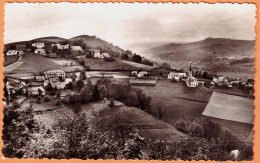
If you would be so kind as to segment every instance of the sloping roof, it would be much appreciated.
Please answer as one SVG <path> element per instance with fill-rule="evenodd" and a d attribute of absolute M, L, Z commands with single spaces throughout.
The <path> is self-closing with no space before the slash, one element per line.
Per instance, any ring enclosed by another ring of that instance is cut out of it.
<path fill-rule="evenodd" d="M 205 109 L 202 115 L 210 117 L 233 121 L 250 124 L 254 124 L 254 103 L 253 99 L 244 97 L 226 94 L 217 92 L 213 92 L 213 93 L 210 100 Z"/>

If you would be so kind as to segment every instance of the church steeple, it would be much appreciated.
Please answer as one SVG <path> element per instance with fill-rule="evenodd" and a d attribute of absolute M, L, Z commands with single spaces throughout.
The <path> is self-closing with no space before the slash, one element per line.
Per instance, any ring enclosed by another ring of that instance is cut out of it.
<path fill-rule="evenodd" d="M 189 62 L 190 65 L 189 72 L 188 76 L 191 77 L 192 75 L 192 70 L 191 66 L 192 62 Z"/>

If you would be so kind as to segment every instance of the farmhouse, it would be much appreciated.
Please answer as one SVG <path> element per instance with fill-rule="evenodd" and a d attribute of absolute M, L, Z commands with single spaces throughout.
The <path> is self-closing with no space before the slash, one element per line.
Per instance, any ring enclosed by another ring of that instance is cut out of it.
<path fill-rule="evenodd" d="M 143 77 L 148 75 L 148 72 L 146 71 L 140 71 L 137 75 L 137 77 Z"/>
<path fill-rule="evenodd" d="M 45 79 L 45 77 L 43 76 L 37 76 L 39 75 L 35 76 L 35 80 L 38 81 L 44 81 Z"/>
<path fill-rule="evenodd" d="M 35 52 L 37 54 L 45 55 L 45 50 L 43 49 L 36 49 Z"/>
<path fill-rule="evenodd" d="M 57 48 L 60 49 L 69 49 L 70 45 L 68 44 L 66 45 L 61 45 Z"/>
<path fill-rule="evenodd" d="M 188 78 L 186 80 L 186 85 L 189 87 L 197 87 L 198 85 L 198 80 L 194 77 L 192 76 L 192 72 L 191 65 L 190 63 L 190 68 Z"/>
<path fill-rule="evenodd" d="M 230 80 L 230 84 L 241 84 L 242 83 L 241 78 L 238 78 Z"/>
<path fill-rule="evenodd" d="M 68 44 L 64 45 L 58 44 L 53 44 L 50 46 L 54 47 L 58 47 L 57 48 L 62 50 L 63 49 L 69 49 L 70 45 Z"/>
<path fill-rule="evenodd" d="M 45 72 L 44 71 L 44 75 L 46 79 L 57 77 L 59 78 L 60 76 L 63 80 L 65 77 L 65 72 L 61 70 L 50 70 Z"/>
<path fill-rule="evenodd" d="M 14 50 L 10 50 L 9 51 L 8 50 L 6 54 L 7 56 L 16 55 L 20 55 L 24 53 L 23 51 Z"/>
<path fill-rule="evenodd" d="M 105 58 L 108 57 L 106 58 L 110 57 L 108 53 L 102 53 L 104 59 Z"/>
<path fill-rule="evenodd" d="M 52 49 L 54 47 L 55 47 L 59 48 L 60 44 L 51 44 Z"/>
<path fill-rule="evenodd" d="M 32 46 L 36 47 L 38 49 L 42 49 L 44 47 L 44 43 L 33 43 Z"/>
<path fill-rule="evenodd" d="M 66 83 L 65 82 L 58 82 L 54 83 L 51 83 L 51 87 L 55 89 L 59 89 L 57 90 L 64 89 L 66 85 Z"/>
<path fill-rule="evenodd" d="M 39 86 L 40 87 L 28 87 L 27 92 L 28 90 L 28 95 L 31 96 L 29 95 L 36 96 L 41 95 L 45 95 L 45 91 L 43 87 Z"/>
<path fill-rule="evenodd" d="M 100 50 L 90 50 L 93 55 L 94 58 L 104 58 L 102 54 L 101 55 Z"/>
<path fill-rule="evenodd" d="M 169 73 L 167 78 L 170 79 L 174 79 L 178 81 L 181 77 L 182 78 L 187 77 L 186 73 L 185 73 L 171 72 Z"/>
<path fill-rule="evenodd" d="M 131 74 L 131 76 L 137 76 L 138 72 L 136 71 L 132 71 Z"/>
<path fill-rule="evenodd" d="M 80 47 L 82 46 L 71 46 L 72 51 L 82 51 L 84 50 Z"/>

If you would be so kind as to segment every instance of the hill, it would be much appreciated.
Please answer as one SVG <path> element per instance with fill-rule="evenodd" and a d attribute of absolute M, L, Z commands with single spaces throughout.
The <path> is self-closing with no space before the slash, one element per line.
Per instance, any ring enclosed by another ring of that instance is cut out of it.
<path fill-rule="evenodd" d="M 144 137 L 147 138 L 159 138 L 164 139 L 169 141 L 178 139 L 178 138 L 187 136 L 183 133 L 179 131 L 174 127 L 160 120 L 159 120 L 150 114 L 147 113 L 137 108 L 133 107 L 129 107 L 118 101 L 116 101 L 115 106 L 116 107 L 110 108 L 108 107 L 109 101 L 105 102 L 107 103 L 100 102 L 90 103 L 83 106 L 83 110 L 89 114 L 90 113 L 94 114 L 95 118 L 94 119 L 95 123 L 99 124 L 105 128 L 114 126 L 115 123 L 119 123 L 131 125 L 133 127 L 138 129 L 140 134 Z"/>
<path fill-rule="evenodd" d="M 83 46 L 88 49 L 98 49 L 102 51 L 100 52 L 107 52 L 111 54 L 118 55 L 120 55 L 125 52 L 122 48 L 119 47 L 105 41 L 101 39 L 96 37 L 96 36 L 81 35 L 68 39 L 53 36 L 47 37 L 37 38 L 32 40 L 26 41 L 15 42 L 11 43 L 5 44 L 5 50 L 11 49 L 18 45 L 30 45 L 34 42 L 43 42 L 46 44 L 56 43 L 65 44 L 69 43 L 72 45 L 78 45 Z"/>
<path fill-rule="evenodd" d="M 82 42 L 87 48 L 94 49 L 98 49 L 108 52 L 112 53 L 115 52 L 119 54 L 124 53 L 124 50 L 121 48 L 105 41 L 101 39 L 96 37 L 97 36 L 79 35 L 81 36 L 74 37 L 68 40 L 68 41 L 73 42 Z"/>
<path fill-rule="evenodd" d="M 149 49 L 156 47 L 161 46 L 168 44 L 170 44 L 170 42 L 148 42 L 144 43 L 136 43 L 126 44 L 123 46 L 125 49 L 129 49 L 134 52 L 137 53 L 141 53 L 139 54 L 145 53 L 145 50 L 146 52 L 148 48 Z"/>
<path fill-rule="evenodd" d="M 254 57 L 254 51 L 255 41 L 253 40 L 237 40 L 221 38 L 207 38 L 207 39 L 200 41 L 189 43 L 173 43 L 153 48 L 147 51 L 147 53 L 151 53 L 152 57 L 154 58 L 158 58 L 158 57 L 165 60 L 176 61 L 210 61 L 216 57 L 224 58 L 225 57 Z"/>

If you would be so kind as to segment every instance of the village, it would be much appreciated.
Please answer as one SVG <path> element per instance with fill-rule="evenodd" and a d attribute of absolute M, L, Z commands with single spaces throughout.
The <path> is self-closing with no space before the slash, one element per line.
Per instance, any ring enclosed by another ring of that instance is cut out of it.
<path fill-rule="evenodd" d="M 194 73 L 192 69 L 192 62 L 190 62 L 189 68 L 189 72 L 185 72 L 178 70 L 173 70 L 168 66 L 164 72 L 160 72 L 160 75 L 157 75 L 159 70 L 156 68 L 146 71 L 139 69 L 135 71 L 129 71 L 129 75 L 125 74 L 118 77 L 119 78 L 129 78 L 129 83 L 136 85 L 155 85 L 157 80 L 172 80 L 174 85 L 174 82 L 185 82 L 187 87 L 196 87 L 200 84 L 208 87 L 213 89 L 216 88 L 224 88 L 228 89 L 239 85 L 239 88 L 249 90 L 249 94 L 253 94 L 254 79 L 250 79 L 243 81 L 239 77 L 235 79 L 231 79 L 222 75 L 210 74 L 203 74 L 199 76 L 197 71 L 194 76 Z M 28 80 L 21 80 L 13 78 L 10 78 L 6 84 L 7 89 L 9 94 L 15 94 L 20 92 L 24 95 L 33 96 L 45 95 L 45 91 L 46 87 L 50 87 L 57 90 L 64 90 L 67 84 L 72 84 L 73 80 L 71 76 L 73 75 L 75 81 L 80 80 L 80 72 L 74 72 L 66 73 L 62 70 L 54 70 L 50 69 L 50 70 L 37 74 L 32 78 Z M 51 47 L 46 47 L 45 43 L 34 43 L 31 45 L 34 50 L 35 55 L 41 55 L 48 58 L 58 58 L 57 54 L 52 52 L 55 48 L 63 50 L 68 50 L 80 52 L 80 57 L 76 58 L 78 63 L 80 60 L 77 58 L 88 57 L 103 59 L 110 58 L 110 55 L 107 53 L 101 53 L 100 50 L 94 49 L 89 49 L 84 51 L 81 46 L 73 46 L 69 44 L 64 45 L 58 44 L 51 44 Z M 105 73 L 101 71 L 97 72 L 91 73 L 90 74 L 91 70 L 86 70 L 86 77 L 106 77 L 111 78 L 116 77 L 113 72 L 109 72 L 109 71 Z M 20 46 L 15 50 L 10 50 L 6 52 L 5 56 L 12 56 L 17 55 L 20 59 L 29 50 L 19 50 L 26 47 L 26 45 Z M 73 65 L 73 62 L 70 63 Z"/>
<path fill-rule="evenodd" d="M 85 105 L 91 105 L 100 104 L 103 109 L 112 102 L 118 103 L 123 102 L 125 106 L 135 106 L 135 101 L 127 103 L 120 97 L 108 98 L 106 95 L 115 93 L 117 87 L 132 90 L 139 89 L 143 91 L 142 97 L 137 100 L 145 100 L 145 102 L 139 101 L 138 107 L 155 118 L 154 123 L 159 119 L 175 127 L 180 132 L 189 132 L 179 125 L 184 121 L 187 126 L 190 123 L 201 117 L 209 117 L 227 128 L 238 137 L 247 141 L 252 141 L 253 137 L 253 132 L 252 127 L 254 120 L 252 112 L 247 110 L 253 108 L 252 101 L 254 97 L 254 79 L 231 78 L 221 75 L 198 71 L 193 70 L 193 61 L 188 62 L 184 69 L 173 69 L 169 63 L 158 64 L 154 63 L 153 67 L 129 60 L 123 60 L 108 52 L 101 49 L 93 49 L 67 43 L 34 42 L 31 44 L 17 45 L 11 49 L 5 51 L 4 56 L 8 61 L 8 57 L 15 57 L 17 58 L 5 66 L 4 81 L 5 84 L 3 101 L 6 106 L 12 106 L 14 101 L 20 102 L 22 110 L 29 106 L 34 106 L 34 112 L 43 123 L 54 123 L 53 116 L 64 116 L 62 112 L 69 112 L 82 108 L 86 108 Z M 141 103 L 146 103 L 147 101 L 151 103 L 149 108 L 142 108 Z M 104 82 L 113 83 L 115 88 L 106 85 L 102 86 L 99 85 Z M 161 137 L 168 139 L 168 132 L 162 131 Z M 136 118 L 138 119 L 145 115 L 141 112 Z M 142 127 L 136 127 L 140 132 L 144 132 Z M 230 99 L 234 104 L 227 105 Z M 132 97 L 132 94 L 130 91 L 128 95 L 122 95 Z M 144 126 L 148 127 L 150 124 L 144 122 Z M 141 137 L 147 137 L 147 134 L 143 133 Z M 239 115 L 232 116 L 234 111 Z M 98 97 L 92 97 L 98 93 Z M 128 54 L 125 54 L 129 59 Z M 243 106 L 238 104 L 243 103 Z"/>

